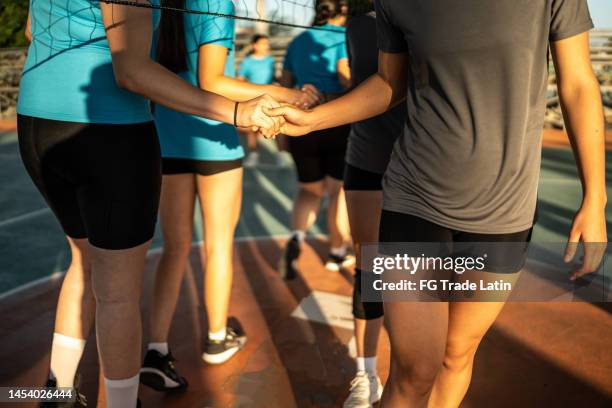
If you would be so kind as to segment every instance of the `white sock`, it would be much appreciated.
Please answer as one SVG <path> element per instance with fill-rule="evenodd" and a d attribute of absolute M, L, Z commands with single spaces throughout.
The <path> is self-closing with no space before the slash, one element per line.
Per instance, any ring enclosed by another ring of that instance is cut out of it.
<path fill-rule="evenodd" d="M 347 253 L 347 247 L 343 245 L 343 246 L 338 247 L 334 247 L 330 248 L 330 253 L 335 256 L 342 257 L 344 257 Z"/>
<path fill-rule="evenodd" d="M 363 357 L 358 357 L 356 358 L 357 368 L 357 372 L 365 372 L 365 358 Z"/>
<path fill-rule="evenodd" d="M 301 244 L 304 240 L 305 236 L 305 232 L 300 230 L 294 230 L 292 233 L 292 237 L 296 237 Z"/>
<path fill-rule="evenodd" d="M 224 328 L 216 332 L 213 332 L 209 331 L 208 334 L 208 338 L 211 340 L 218 341 L 222 341 L 225 339 L 226 335 L 226 327 L 224 327 Z"/>
<path fill-rule="evenodd" d="M 377 374 L 377 357 L 373 356 L 375 357 L 365 357 L 364 359 L 365 371 L 371 376 L 376 376 Z"/>
<path fill-rule="evenodd" d="M 164 355 L 168 355 L 169 351 L 168 343 L 166 342 L 156 342 L 158 343 L 153 342 L 148 344 L 148 350 L 155 350 Z"/>
<path fill-rule="evenodd" d="M 51 377 L 55 379 L 58 387 L 67 387 L 72 388 L 74 385 L 74 378 L 81 358 L 86 344 L 86 340 L 66 336 L 59 333 L 54 333 L 53 338 L 51 352 L 51 360 L 50 367 Z"/>
<path fill-rule="evenodd" d="M 139 381 L 139 373 L 133 377 L 119 380 L 110 380 L 104 377 L 106 396 L 107 408 L 135 408 L 137 404 Z"/>

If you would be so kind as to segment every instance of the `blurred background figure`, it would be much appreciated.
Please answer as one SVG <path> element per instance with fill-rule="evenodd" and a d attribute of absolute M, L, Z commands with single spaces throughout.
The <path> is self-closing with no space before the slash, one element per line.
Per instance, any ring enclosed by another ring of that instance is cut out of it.
<path fill-rule="evenodd" d="M 299 187 L 294 200 L 291 224 L 292 232 L 279 266 L 280 273 L 288 279 L 295 277 L 298 272 L 297 262 L 306 231 L 312 226 L 316 219 L 321 200 L 326 193 L 328 197 L 327 218 L 330 246 L 330 250 L 326 268 L 333 270 L 338 270 L 352 261 L 347 251 L 350 237 L 345 199 L 342 187 L 345 154 L 350 125 L 313 132 L 304 138 L 289 138 L 289 150 L 296 165 Z M 289 87 L 311 84 L 324 93 L 326 102 L 343 94 L 351 85 L 345 34 L 346 14 L 347 9 L 345 0 L 321 0 L 316 2 L 314 26 L 321 28 L 303 32 L 292 41 L 287 50 L 280 84 Z"/>
<path fill-rule="evenodd" d="M 267 35 L 261 34 L 255 34 L 252 39 L 251 44 L 251 51 L 245 58 L 240 65 L 238 73 L 238 79 L 255 84 L 264 85 L 268 85 L 273 83 L 275 78 L 275 60 L 270 54 L 270 41 Z M 259 156 L 257 151 L 258 143 L 258 139 L 256 133 L 249 130 L 243 130 L 247 140 L 247 155 L 244 161 L 244 167 L 253 167 L 259 165 Z M 276 156 L 278 165 L 284 167 L 289 163 L 282 153 L 287 148 L 281 148 L 286 144 L 284 138 L 280 137 L 277 140 L 279 155 Z"/>

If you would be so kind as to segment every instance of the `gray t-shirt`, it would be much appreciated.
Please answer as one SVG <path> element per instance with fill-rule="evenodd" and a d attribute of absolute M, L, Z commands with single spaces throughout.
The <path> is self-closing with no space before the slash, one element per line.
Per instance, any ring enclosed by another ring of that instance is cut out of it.
<path fill-rule="evenodd" d="M 383 174 L 387 168 L 394 142 L 402 132 L 406 114 L 406 108 L 403 104 L 385 113 L 370 119 L 352 124 L 348 144 L 346 156 L 346 162 L 351 165 L 374 173 Z M 351 18 L 348 23 L 346 32 L 347 44 L 352 81 L 356 85 L 361 83 L 377 72 L 378 66 L 378 48 L 376 42 L 376 16 L 374 12 Z"/>
<path fill-rule="evenodd" d="M 548 44 L 587 31 L 593 27 L 586 0 L 414 0 L 376 0 L 378 44 L 383 53 L 408 53 L 409 61 L 408 117 L 403 134 L 395 145 L 384 180 L 383 209 L 414 215 L 445 227 L 466 232 L 498 234 L 522 231 L 532 227 L 536 207 L 548 68 Z"/>

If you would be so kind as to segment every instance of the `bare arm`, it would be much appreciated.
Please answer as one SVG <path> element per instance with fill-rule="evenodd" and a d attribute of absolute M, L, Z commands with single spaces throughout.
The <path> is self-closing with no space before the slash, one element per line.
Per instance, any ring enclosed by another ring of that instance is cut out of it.
<path fill-rule="evenodd" d="M 406 99 L 408 59 L 406 54 L 396 54 L 380 52 L 378 73 L 372 76 L 350 92 L 328 103 L 320 105 L 311 111 L 305 112 L 289 106 L 264 110 L 269 114 L 275 116 L 284 116 L 288 123 L 283 129 L 283 133 L 293 136 L 302 135 L 316 130 L 334 127 L 367 119 L 383 113 Z"/>
<path fill-rule="evenodd" d="M 29 10 L 28 15 L 25 29 L 24 31 L 26 39 L 28 43 L 31 43 L 32 39 L 31 22 L 31 13 Z"/>
<path fill-rule="evenodd" d="M 205 92 L 189 84 L 151 59 L 150 50 L 152 35 L 152 17 L 150 9 L 102 3 L 100 5 L 111 51 L 113 68 L 116 80 L 119 86 L 133 92 L 144 96 L 154 102 L 185 113 L 197 115 L 232 124 L 234 120 L 234 112 L 235 102 L 229 99 L 209 92 Z M 275 123 L 260 112 L 262 107 L 258 108 L 257 103 L 247 103 L 239 105 L 237 122 L 239 126 L 275 127 Z M 262 101 L 258 104 L 275 105 L 271 100 Z"/>
<path fill-rule="evenodd" d="M 603 243 L 607 241 L 605 214 L 605 208 L 607 200 L 605 181 L 605 140 L 603 112 L 599 84 L 593 72 L 590 59 L 588 34 L 584 33 L 551 44 L 557 77 L 558 90 L 567 130 L 578 167 L 583 189 L 583 198 L 581 207 L 574 220 L 570 234 L 566 262 L 573 258 L 576 248 L 576 244 L 580 241 L 584 243 Z M 582 268 L 574 273 L 573 278 L 596 270 L 601 260 L 605 246 L 604 245 L 585 246 L 585 258 Z"/>
<path fill-rule="evenodd" d="M 199 60 L 198 64 L 199 68 L 198 74 L 200 86 L 204 90 L 222 95 L 233 100 L 243 101 L 257 97 L 263 94 L 268 94 L 278 101 L 300 106 L 309 107 L 319 102 L 319 95 L 314 95 L 310 93 L 287 87 L 275 85 L 261 85 L 249 83 L 235 78 L 229 77 L 224 74 L 227 56 L 227 48 L 216 44 L 207 44 L 200 47 L 198 56 Z"/>
<path fill-rule="evenodd" d="M 350 89 L 352 84 L 351 80 L 351 76 L 349 62 L 348 58 L 343 58 L 338 61 L 336 65 L 338 76 L 340 83 L 345 90 Z"/>

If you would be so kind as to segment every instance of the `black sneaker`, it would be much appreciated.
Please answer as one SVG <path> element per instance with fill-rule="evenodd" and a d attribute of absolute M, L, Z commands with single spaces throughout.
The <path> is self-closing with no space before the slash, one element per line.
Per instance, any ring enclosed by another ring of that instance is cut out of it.
<path fill-rule="evenodd" d="M 40 404 L 40 408 L 83 408 L 87 407 L 87 402 L 85 396 L 79 392 L 80 377 L 76 375 L 74 383 L 73 391 L 75 394 L 75 400 L 70 402 L 43 402 Z M 57 386 L 56 380 L 51 378 L 46 381 L 45 387 L 50 388 L 56 388 Z"/>
<path fill-rule="evenodd" d="M 325 268 L 331 271 L 339 271 L 343 268 L 347 268 L 355 264 L 355 257 L 347 251 L 343 256 L 336 255 L 330 253 L 327 261 L 325 265 Z"/>
<path fill-rule="evenodd" d="M 152 388 L 157 391 L 173 391 L 185 389 L 188 385 L 187 380 L 183 377 L 179 376 L 174 365 L 174 359 L 171 353 L 164 355 L 156 350 L 147 350 L 142 368 L 140 370 L 140 382 L 145 385 Z"/>
<path fill-rule="evenodd" d="M 301 249 L 301 244 L 299 238 L 294 234 L 288 241 L 283 255 L 281 258 L 279 265 L 279 271 L 281 275 L 284 279 L 290 280 L 295 278 L 299 272 L 298 265 L 298 259 L 300 255 Z"/>
<path fill-rule="evenodd" d="M 247 337 L 241 327 L 231 327 L 228 325 L 226 329 L 226 336 L 224 340 L 219 341 L 208 339 L 206 340 L 202 357 L 204 361 L 210 364 L 221 364 L 227 361 L 243 348 L 247 341 Z"/>

